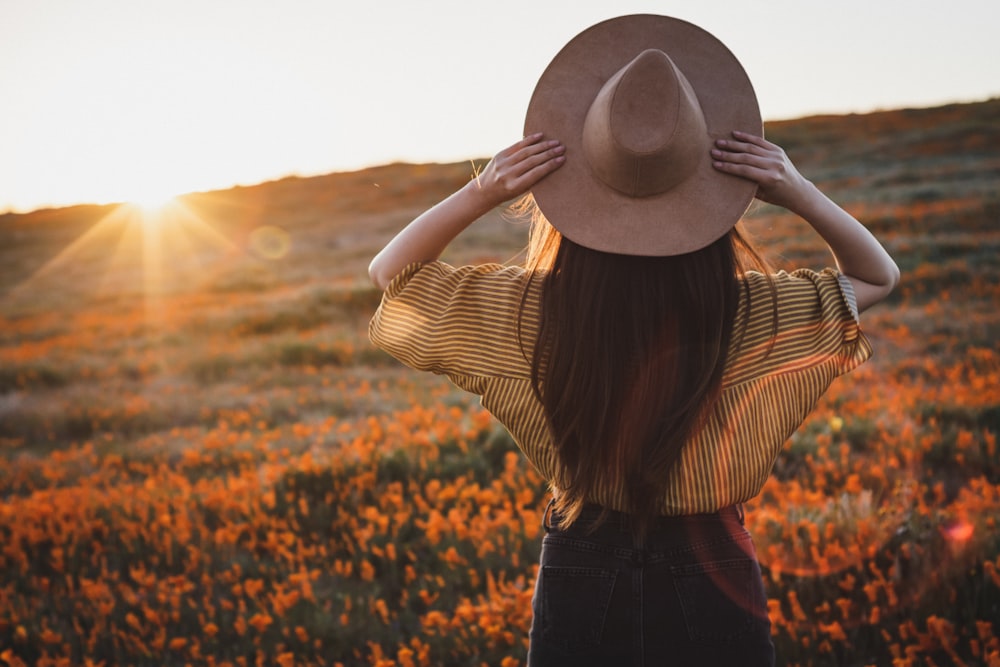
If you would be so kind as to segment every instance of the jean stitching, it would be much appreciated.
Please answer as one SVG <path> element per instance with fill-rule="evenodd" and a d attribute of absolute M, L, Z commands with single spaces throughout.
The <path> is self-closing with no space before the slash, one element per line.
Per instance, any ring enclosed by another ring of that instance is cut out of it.
<path fill-rule="evenodd" d="M 680 555 L 687 555 L 700 550 L 725 544 L 736 544 L 752 540 L 751 536 L 748 534 L 730 535 L 708 540 L 704 540 L 667 551 L 657 551 L 649 558 L 649 562 L 654 562 L 658 563 Z"/>
<path fill-rule="evenodd" d="M 737 564 L 750 563 L 754 562 L 750 557 L 744 558 L 734 558 L 708 561 L 691 564 L 669 566 L 671 573 L 676 575 L 683 576 L 698 574 L 707 574 L 730 568 Z"/>
<path fill-rule="evenodd" d="M 643 566 L 633 569 L 632 582 L 633 589 L 632 594 L 633 610 L 637 616 L 634 620 L 633 641 L 634 649 L 634 664 L 638 667 L 644 667 L 644 650 L 643 639 L 644 631 Z"/>
<path fill-rule="evenodd" d="M 620 547 L 612 547 L 602 545 L 592 542 L 559 536 L 551 533 L 544 538 L 553 546 L 567 547 L 581 552 L 600 553 L 614 556 L 628 561 L 634 550 Z"/>

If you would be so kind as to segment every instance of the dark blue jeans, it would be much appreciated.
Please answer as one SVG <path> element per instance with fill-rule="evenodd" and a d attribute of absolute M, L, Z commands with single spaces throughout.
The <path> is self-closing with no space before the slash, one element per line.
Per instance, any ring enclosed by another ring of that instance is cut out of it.
<path fill-rule="evenodd" d="M 760 566 L 740 508 L 732 507 L 713 514 L 660 518 L 641 548 L 636 548 L 625 515 L 613 512 L 593 533 L 589 532 L 601 508 L 587 507 L 579 520 L 563 532 L 547 521 L 542 546 L 541 565 L 533 599 L 533 619 L 528 660 L 529 667 L 546 667 L 554 665 L 603 666 L 773 666 L 775 659 Z"/>

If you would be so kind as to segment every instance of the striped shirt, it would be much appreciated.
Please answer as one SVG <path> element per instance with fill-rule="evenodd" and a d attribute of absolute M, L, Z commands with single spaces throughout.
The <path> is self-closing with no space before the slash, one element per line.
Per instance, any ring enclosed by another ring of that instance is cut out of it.
<path fill-rule="evenodd" d="M 850 282 L 831 268 L 820 272 L 805 270 L 772 275 L 777 294 L 777 318 L 766 275 L 747 273 L 738 309 L 719 401 L 703 429 L 688 441 L 669 475 L 662 510 L 665 515 L 710 512 L 757 496 L 782 446 L 838 375 L 848 372 L 871 356 L 871 346 L 858 326 L 855 299 Z M 441 262 L 411 264 L 390 282 L 368 329 L 372 341 L 411 368 L 445 375 L 458 386 L 481 397 L 482 405 L 506 428 L 529 461 L 550 481 L 556 468 L 555 453 L 542 407 L 531 390 L 531 356 L 539 325 L 540 281 L 533 281 L 526 297 L 519 338 L 519 316 L 527 273 L 523 267 L 488 264 L 456 268 Z M 615 509 L 624 509 L 622 489 L 601 487 L 590 501 Z"/>

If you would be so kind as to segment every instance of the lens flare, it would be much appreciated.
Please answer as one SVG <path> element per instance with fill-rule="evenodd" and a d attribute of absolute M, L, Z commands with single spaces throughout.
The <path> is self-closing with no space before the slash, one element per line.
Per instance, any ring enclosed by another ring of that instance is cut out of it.
<path fill-rule="evenodd" d="M 282 228 L 270 225 L 265 225 L 255 229 L 251 232 L 249 240 L 252 251 L 258 256 L 265 259 L 275 260 L 283 258 L 290 251 L 291 243 L 290 235 Z"/>
<path fill-rule="evenodd" d="M 946 539 L 954 543 L 964 543 L 971 539 L 974 533 L 974 527 L 972 523 L 961 519 L 943 530 Z"/>

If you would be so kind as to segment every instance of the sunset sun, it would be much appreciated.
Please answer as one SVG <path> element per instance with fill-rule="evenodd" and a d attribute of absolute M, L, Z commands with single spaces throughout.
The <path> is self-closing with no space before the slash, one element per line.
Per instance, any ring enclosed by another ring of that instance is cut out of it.
<path fill-rule="evenodd" d="M 137 209 L 146 216 L 156 216 L 163 213 L 176 203 L 176 195 L 151 192 L 130 198 L 129 204 Z"/>
<path fill-rule="evenodd" d="M 180 192 L 177 188 L 172 188 L 163 184 L 169 179 L 155 175 L 151 175 L 146 182 L 139 181 L 131 183 L 122 188 L 128 205 L 147 217 L 156 217 L 166 212 L 177 203 L 177 198 Z"/>

